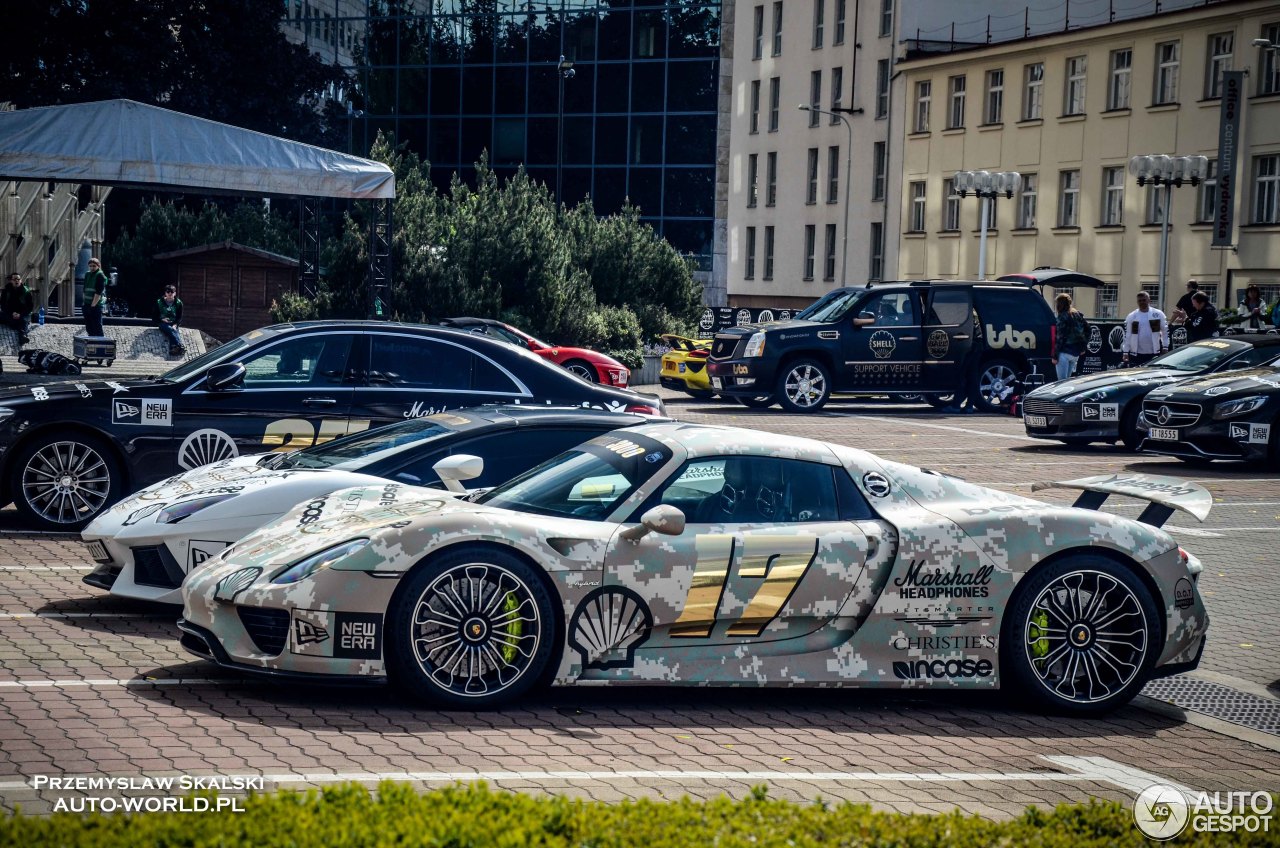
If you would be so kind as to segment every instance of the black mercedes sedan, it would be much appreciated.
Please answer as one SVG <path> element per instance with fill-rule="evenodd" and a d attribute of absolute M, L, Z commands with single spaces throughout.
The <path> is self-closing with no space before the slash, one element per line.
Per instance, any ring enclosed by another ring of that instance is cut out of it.
<path fill-rule="evenodd" d="M 655 415 L 664 413 L 660 399 L 631 391 L 586 383 L 527 350 L 470 333 L 436 327 L 380 322 L 321 321 L 277 325 L 252 331 L 158 377 L 120 382 L 88 380 L 17 388 L 0 392 L 0 501 L 13 503 L 29 527 L 50 530 L 78 530 L 120 498 L 180 471 L 244 454 L 298 449 L 382 424 L 488 403 L 549 404 Z"/>

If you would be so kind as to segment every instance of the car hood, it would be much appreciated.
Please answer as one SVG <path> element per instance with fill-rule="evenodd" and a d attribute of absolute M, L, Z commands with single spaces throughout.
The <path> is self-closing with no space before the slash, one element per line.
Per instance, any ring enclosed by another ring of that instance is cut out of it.
<path fill-rule="evenodd" d="M 1131 388 L 1150 388 L 1190 377 L 1189 373 L 1171 369 L 1138 367 L 1113 370 L 1075 377 L 1067 380 L 1054 382 L 1035 389 L 1027 395 L 1028 399 L 1043 399 L 1052 400 L 1090 392 Z"/>
<path fill-rule="evenodd" d="M 1233 371 L 1228 374 L 1203 377 L 1178 383 L 1151 395 L 1149 399 L 1194 402 L 1206 400 L 1216 400 L 1233 396 L 1240 397 L 1262 393 L 1267 394 L 1280 393 L 1280 369 L 1273 367 L 1261 367 L 1252 369 Z"/>
<path fill-rule="evenodd" d="M 798 319 L 792 319 L 784 321 L 773 321 L 735 326 L 719 331 L 718 335 L 750 335 L 757 332 L 793 331 L 797 332 L 809 330 L 828 329 L 832 328 L 831 324 Z"/>

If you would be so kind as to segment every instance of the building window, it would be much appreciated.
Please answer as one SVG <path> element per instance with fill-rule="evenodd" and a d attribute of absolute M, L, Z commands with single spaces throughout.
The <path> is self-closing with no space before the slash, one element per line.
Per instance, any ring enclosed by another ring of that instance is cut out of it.
<path fill-rule="evenodd" d="M 870 281 L 881 281 L 883 274 L 884 224 L 879 222 L 872 222 L 870 228 L 869 263 L 868 273 Z"/>
<path fill-rule="evenodd" d="M 961 198 L 955 194 L 954 179 L 945 179 L 943 183 L 944 206 L 943 231 L 958 231 L 960 227 L 960 216 Z"/>
<path fill-rule="evenodd" d="M 986 92 L 984 116 L 984 124 L 1001 124 L 1003 119 L 1003 104 L 1004 74 L 1003 69 L 995 69 L 987 72 L 986 77 Z"/>
<path fill-rule="evenodd" d="M 1081 56 L 1067 58 L 1066 69 L 1066 86 L 1064 94 L 1064 115 L 1075 115 L 1084 114 L 1085 108 L 1086 78 L 1086 56 Z"/>
<path fill-rule="evenodd" d="M 890 95 L 890 59 L 882 59 L 877 61 L 876 98 L 875 118 L 884 118 L 888 115 Z"/>
<path fill-rule="evenodd" d="M 963 128 L 965 123 L 966 79 L 965 75 L 951 76 L 948 83 L 949 95 L 949 103 L 947 129 Z"/>
<path fill-rule="evenodd" d="M 1261 95 L 1280 93 L 1280 51 L 1267 48 L 1260 48 L 1261 55 L 1259 65 L 1261 69 L 1258 92 Z M 1262 32 L 1262 38 L 1268 41 L 1273 45 L 1280 44 L 1280 22 L 1264 25 Z"/>
<path fill-rule="evenodd" d="M 830 124 L 834 125 L 840 122 L 839 114 L 834 114 L 835 110 L 840 109 L 843 93 L 843 67 L 832 68 L 831 85 L 831 110 L 833 113 L 830 117 Z"/>
<path fill-rule="evenodd" d="M 747 182 L 747 207 L 752 208 L 757 205 L 758 195 L 757 180 L 758 182 L 758 154 L 753 154 L 748 155 Z"/>
<path fill-rule="evenodd" d="M 755 275 L 756 231 L 756 227 L 746 227 L 745 266 L 744 275 L 744 279 L 754 279 Z"/>
<path fill-rule="evenodd" d="M 910 209 L 909 232 L 921 233 L 925 232 L 926 192 L 926 183 L 922 181 L 910 182 Z"/>
<path fill-rule="evenodd" d="M 1165 192 L 1163 186 L 1151 184 L 1147 186 L 1146 206 L 1144 223 L 1148 225 L 1158 225 L 1164 222 L 1164 200 Z"/>
<path fill-rule="evenodd" d="M 1254 184 L 1253 223 L 1264 224 L 1280 223 L 1280 155 L 1256 156 L 1254 162 Z"/>
<path fill-rule="evenodd" d="M 1196 218 L 1196 223 L 1210 223 L 1215 220 L 1218 197 L 1218 159 L 1209 159 L 1207 177 L 1200 185 Z"/>
<path fill-rule="evenodd" d="M 765 226 L 764 258 L 763 278 L 766 280 L 773 280 L 774 262 L 775 232 L 774 226 Z"/>
<path fill-rule="evenodd" d="M 1120 226 L 1123 222 L 1124 192 L 1124 169 L 1120 167 L 1105 167 L 1103 171 L 1102 226 Z"/>
<path fill-rule="evenodd" d="M 988 231 L 992 231 L 997 230 L 997 202 L 998 198 L 992 197 L 987 204 L 978 203 L 979 219 L 979 227 L 982 228 L 982 211 L 985 206 L 986 212 L 986 221 L 985 225 Z"/>
<path fill-rule="evenodd" d="M 1060 193 L 1058 223 L 1058 227 L 1077 227 L 1079 223 L 1080 170 L 1065 170 L 1060 173 Z"/>
<path fill-rule="evenodd" d="M 811 71 L 810 94 L 809 127 L 816 127 L 820 124 L 821 114 L 818 110 L 822 107 L 821 98 L 821 88 L 822 70 Z"/>
<path fill-rule="evenodd" d="M 772 56 L 780 56 L 782 49 L 783 3 L 779 0 L 773 4 Z"/>
<path fill-rule="evenodd" d="M 1037 120 L 1042 118 L 1043 112 L 1043 63 L 1034 63 L 1024 67 L 1024 82 L 1022 120 Z"/>
<path fill-rule="evenodd" d="M 830 146 L 828 149 L 828 181 L 826 202 L 833 204 L 838 202 L 839 190 L 839 146 Z"/>
<path fill-rule="evenodd" d="M 824 280 L 830 281 L 835 279 L 836 259 L 836 224 L 826 224 L 825 229 L 824 258 Z"/>
<path fill-rule="evenodd" d="M 770 79 L 770 107 L 768 128 L 769 132 L 775 132 L 779 130 L 780 108 L 780 77 L 774 77 Z"/>
<path fill-rule="evenodd" d="M 814 6 L 813 21 L 812 49 L 818 49 L 822 47 L 824 40 L 825 18 L 825 0 L 813 0 Z"/>
<path fill-rule="evenodd" d="M 845 29 L 847 0 L 836 0 L 836 17 L 833 44 L 839 45 L 844 43 L 845 35 Z"/>
<path fill-rule="evenodd" d="M 762 58 L 763 54 L 764 24 L 764 5 L 754 7 L 753 30 L 753 59 L 758 60 Z"/>
<path fill-rule="evenodd" d="M 807 158 L 807 181 L 806 204 L 814 204 L 817 202 L 818 190 L 818 170 L 819 152 L 818 148 L 809 148 Z"/>
<path fill-rule="evenodd" d="M 916 85 L 915 112 L 913 131 L 917 133 L 929 133 L 931 94 L 931 80 L 918 81 Z"/>
<path fill-rule="evenodd" d="M 750 109 L 750 134 L 757 134 L 759 130 L 760 97 L 761 93 L 761 82 L 757 80 L 751 82 Z"/>
<path fill-rule="evenodd" d="M 1110 58 L 1107 105 L 1107 110 L 1115 110 L 1126 109 L 1130 107 L 1130 100 L 1132 53 L 1131 49 L 1111 51 Z"/>
<path fill-rule="evenodd" d="M 881 7 L 879 19 L 879 36 L 883 37 L 891 35 L 893 30 L 893 21 L 894 5 L 893 0 L 881 0 Z"/>
<path fill-rule="evenodd" d="M 1234 33 L 1228 32 L 1211 35 L 1209 39 L 1207 55 L 1205 97 L 1211 99 L 1222 97 L 1222 77 L 1224 73 L 1232 69 L 1234 42 Z"/>
<path fill-rule="evenodd" d="M 872 201 L 884 201 L 886 194 L 887 170 L 887 142 L 873 142 L 873 184 Z"/>
<path fill-rule="evenodd" d="M 1017 227 L 1021 229 L 1034 229 L 1037 225 L 1037 196 L 1038 178 L 1036 174 L 1023 174 L 1019 194 L 1017 217 Z"/>
<path fill-rule="evenodd" d="M 1157 68 L 1153 96 L 1156 105 L 1177 103 L 1178 98 L 1179 54 L 1180 43 L 1176 41 L 1160 43 L 1156 45 Z"/>
<path fill-rule="evenodd" d="M 1204 292 L 1209 299 L 1209 303 L 1216 307 L 1218 304 L 1218 291 L 1219 287 L 1218 283 L 1210 283 L 1200 282 L 1199 287 L 1200 291 Z"/>
<path fill-rule="evenodd" d="M 805 225 L 804 230 L 804 252 L 803 279 L 807 281 L 812 280 L 814 276 L 814 272 L 816 241 L 816 225 Z"/>
<path fill-rule="evenodd" d="M 1098 288 L 1097 311 L 1098 317 L 1104 319 L 1114 319 L 1118 317 L 1119 288 L 1118 284 L 1104 284 Z"/>
<path fill-rule="evenodd" d="M 776 205 L 777 185 L 777 152 L 768 152 L 766 162 L 766 206 L 771 207 Z"/>

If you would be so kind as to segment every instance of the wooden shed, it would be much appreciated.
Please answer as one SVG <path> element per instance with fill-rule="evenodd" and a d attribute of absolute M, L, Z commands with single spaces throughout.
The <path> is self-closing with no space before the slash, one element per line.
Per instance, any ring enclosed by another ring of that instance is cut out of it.
<path fill-rule="evenodd" d="M 201 330 L 221 341 L 226 341 L 254 329 L 271 323 L 269 311 L 272 302 L 286 292 L 297 293 L 299 283 L 299 260 L 232 242 L 227 241 L 155 255 L 154 259 L 160 263 L 163 283 L 175 285 L 184 307 L 183 326 Z M 150 315 L 154 303 L 148 302 L 139 314 Z M 155 296 L 161 296 L 162 288 L 156 291 Z"/>

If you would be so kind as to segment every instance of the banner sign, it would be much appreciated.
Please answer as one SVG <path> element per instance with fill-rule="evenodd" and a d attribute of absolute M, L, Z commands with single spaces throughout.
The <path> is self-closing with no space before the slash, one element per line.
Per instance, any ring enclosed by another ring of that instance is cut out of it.
<path fill-rule="evenodd" d="M 1237 180 L 1239 135 L 1243 102 L 1244 71 L 1228 71 L 1223 74 L 1220 110 L 1220 129 L 1218 151 L 1218 168 L 1216 204 L 1212 242 L 1213 247 L 1231 247 L 1233 243 L 1233 230 Z"/>
<path fill-rule="evenodd" d="M 704 308 L 698 324 L 699 329 L 708 336 L 731 327 L 764 322 L 789 320 L 796 314 L 803 310 L 792 308 L 708 307 Z"/>

